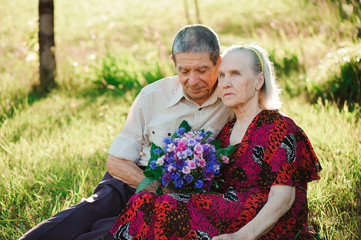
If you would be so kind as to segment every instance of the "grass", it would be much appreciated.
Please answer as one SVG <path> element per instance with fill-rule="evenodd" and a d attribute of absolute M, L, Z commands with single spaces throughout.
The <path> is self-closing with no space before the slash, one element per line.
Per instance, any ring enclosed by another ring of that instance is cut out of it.
<path fill-rule="evenodd" d="M 16 239 L 41 221 L 89 196 L 104 173 L 108 149 L 113 139 L 121 130 L 131 103 L 139 89 L 134 79 L 142 86 L 162 76 L 174 74 L 172 63 L 168 58 L 172 39 L 175 34 L 186 22 L 182 1 L 122 1 L 106 0 L 101 2 L 93 0 L 81 1 L 55 1 L 56 52 L 59 87 L 47 96 L 41 97 L 32 91 L 32 85 L 38 82 L 37 31 L 37 0 L 15 0 L 3 2 L 0 6 L 0 57 L 0 206 L 0 239 Z M 354 6 L 352 15 L 341 9 L 351 6 L 337 1 L 280 0 L 276 1 L 257 0 L 253 1 L 209 1 L 199 1 L 202 22 L 214 28 L 219 35 L 223 48 L 232 44 L 255 42 L 266 48 L 271 54 L 277 68 L 280 84 L 284 90 L 282 97 L 284 101 L 283 111 L 294 119 L 309 136 L 323 167 L 320 180 L 309 184 L 308 194 L 311 223 L 318 232 L 320 239 L 359 239 L 361 235 L 361 172 L 361 139 L 360 108 L 356 103 L 354 111 L 350 111 L 346 104 L 341 107 L 328 100 L 319 100 L 312 104 L 305 95 L 308 81 L 316 80 L 318 67 L 327 56 L 346 46 L 357 46 L 360 42 L 357 29 L 361 24 L 358 10 Z M 195 12 L 190 10 L 191 19 L 195 19 Z M 125 83 L 129 84 L 127 92 L 123 87 Z"/>

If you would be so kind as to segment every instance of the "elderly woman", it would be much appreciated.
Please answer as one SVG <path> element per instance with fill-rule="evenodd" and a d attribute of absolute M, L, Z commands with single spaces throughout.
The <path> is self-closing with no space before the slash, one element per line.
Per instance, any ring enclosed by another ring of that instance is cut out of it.
<path fill-rule="evenodd" d="M 295 239 L 313 239 L 308 229 L 307 182 L 319 179 L 317 174 L 321 167 L 306 134 L 288 117 L 281 114 L 278 110 L 281 105 L 278 95 L 279 91 L 276 86 L 273 68 L 266 52 L 258 46 L 232 46 L 222 54 L 222 61 L 218 72 L 219 88 L 224 104 L 235 112 L 236 118 L 225 125 L 219 136 L 223 148 L 233 144 L 238 148 L 232 157 L 234 162 L 222 170 L 225 182 L 221 189 L 224 194 L 167 194 L 160 196 L 146 192 L 142 192 L 132 197 L 110 232 L 118 239 L 179 239 Z"/>

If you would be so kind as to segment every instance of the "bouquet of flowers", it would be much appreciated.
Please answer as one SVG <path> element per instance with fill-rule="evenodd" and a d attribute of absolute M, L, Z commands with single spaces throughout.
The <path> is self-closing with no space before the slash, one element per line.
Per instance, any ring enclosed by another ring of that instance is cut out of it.
<path fill-rule="evenodd" d="M 210 191 L 212 186 L 217 187 L 222 179 L 219 175 L 222 167 L 230 162 L 229 156 L 234 152 L 235 148 L 233 145 L 226 148 L 220 148 L 220 141 L 212 138 L 212 132 L 201 130 L 192 132 L 190 127 L 187 121 L 183 121 L 176 132 L 170 137 L 164 138 L 163 141 L 166 145 L 164 149 L 161 148 L 152 143 L 151 152 L 151 156 L 147 167 L 144 173 L 145 177 L 138 186 L 136 193 L 140 192 L 154 181 L 161 183 L 157 189 L 157 194 L 162 195 L 162 187 L 172 192 L 183 193 L 206 193 Z"/>

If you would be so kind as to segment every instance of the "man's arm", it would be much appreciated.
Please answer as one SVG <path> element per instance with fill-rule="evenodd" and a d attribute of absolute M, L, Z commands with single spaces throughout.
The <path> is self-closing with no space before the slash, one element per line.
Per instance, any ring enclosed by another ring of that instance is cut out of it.
<path fill-rule="evenodd" d="M 138 167 L 135 163 L 135 162 L 128 160 L 119 158 L 112 155 L 109 155 L 107 161 L 107 170 L 111 176 L 115 178 L 120 180 L 128 185 L 133 188 L 136 189 L 141 181 L 142 181 L 144 177 L 143 170 Z M 144 190 L 155 192 L 156 188 L 158 184 L 155 181 Z"/>

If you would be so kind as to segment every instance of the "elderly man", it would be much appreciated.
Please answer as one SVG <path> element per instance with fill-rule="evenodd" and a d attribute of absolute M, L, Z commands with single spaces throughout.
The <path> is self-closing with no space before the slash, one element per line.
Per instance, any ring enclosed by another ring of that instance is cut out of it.
<path fill-rule="evenodd" d="M 211 28 L 203 25 L 188 25 L 181 29 L 175 37 L 172 46 L 172 56 L 178 76 L 168 77 L 157 81 L 143 88 L 133 103 L 122 131 L 114 140 L 109 150 L 109 156 L 107 160 L 107 171 L 91 197 L 55 215 L 51 218 L 39 224 L 24 235 L 21 239 L 92 239 L 111 238 L 109 231 L 121 209 L 119 206 L 124 206 L 132 195 L 140 182 L 144 178 L 143 171 L 148 162 L 152 142 L 163 147 L 162 139 L 172 134 L 184 119 L 192 126 L 192 130 L 205 129 L 217 135 L 225 123 L 235 116 L 233 112 L 224 106 L 217 94 L 217 73 L 220 61 L 220 47 L 217 35 Z M 155 183 L 147 187 L 147 191 L 155 191 L 156 185 Z"/>

